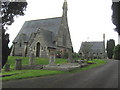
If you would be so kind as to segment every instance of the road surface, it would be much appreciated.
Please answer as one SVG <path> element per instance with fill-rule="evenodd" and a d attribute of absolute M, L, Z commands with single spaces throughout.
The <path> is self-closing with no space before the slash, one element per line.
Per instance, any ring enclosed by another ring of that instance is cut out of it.
<path fill-rule="evenodd" d="M 118 61 L 116 60 L 108 60 L 107 59 L 108 63 L 101 66 L 96 67 L 88 70 L 75 73 L 69 74 L 56 75 L 43 77 L 32 78 L 28 79 L 19 80 L 3 82 L 3 88 L 118 88 Z"/>

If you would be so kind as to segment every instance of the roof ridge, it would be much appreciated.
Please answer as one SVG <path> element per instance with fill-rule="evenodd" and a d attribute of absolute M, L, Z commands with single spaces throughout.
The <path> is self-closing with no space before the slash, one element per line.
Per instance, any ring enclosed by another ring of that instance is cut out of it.
<path fill-rule="evenodd" d="M 46 18 L 33 20 L 25 21 L 26 22 L 36 21 L 43 20 L 54 19 L 59 18 L 63 18 L 61 17 L 54 17 L 52 18 Z"/>
<path fill-rule="evenodd" d="M 102 41 L 84 41 L 87 42 L 104 42 Z"/>

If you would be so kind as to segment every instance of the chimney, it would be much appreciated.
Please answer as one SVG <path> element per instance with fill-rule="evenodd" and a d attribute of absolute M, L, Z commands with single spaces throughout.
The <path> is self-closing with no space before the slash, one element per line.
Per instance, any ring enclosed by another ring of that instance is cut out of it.
<path fill-rule="evenodd" d="M 103 42 L 105 42 L 105 34 L 103 34 Z"/>

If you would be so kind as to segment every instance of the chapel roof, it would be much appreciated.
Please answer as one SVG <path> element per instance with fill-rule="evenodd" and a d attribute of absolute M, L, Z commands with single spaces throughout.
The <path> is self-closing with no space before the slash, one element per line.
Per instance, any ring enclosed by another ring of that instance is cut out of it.
<path fill-rule="evenodd" d="M 36 33 L 39 28 L 42 28 L 43 30 L 47 30 L 51 32 L 56 36 L 57 34 L 61 23 L 62 17 L 55 17 L 55 18 L 41 19 L 36 20 L 26 21 L 23 25 L 17 36 L 14 40 L 13 42 L 17 42 L 17 40 L 18 40 L 20 35 L 23 34 L 27 35 L 26 36 L 26 41 L 25 39 L 26 43 L 29 39 L 32 33 Z M 48 35 L 47 37 L 49 37 Z"/>
<path fill-rule="evenodd" d="M 50 31 L 45 30 L 41 30 L 42 33 L 44 38 L 44 41 L 48 47 L 54 47 L 55 49 L 55 45 L 51 42 L 53 42 L 53 38 L 54 36 L 52 32 Z"/>
<path fill-rule="evenodd" d="M 93 53 L 103 53 L 104 51 L 104 42 L 102 41 L 97 41 L 95 42 L 82 42 L 79 53 L 80 52 L 80 50 L 81 52 L 84 47 L 84 45 L 90 45 Z"/>

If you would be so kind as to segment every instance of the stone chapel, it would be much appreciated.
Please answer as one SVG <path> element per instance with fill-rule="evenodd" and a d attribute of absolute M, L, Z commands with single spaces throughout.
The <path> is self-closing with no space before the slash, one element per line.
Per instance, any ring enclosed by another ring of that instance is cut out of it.
<path fill-rule="evenodd" d="M 49 55 L 49 50 L 51 49 L 55 49 L 56 53 L 57 51 L 61 52 L 61 55 L 72 50 L 72 44 L 69 29 L 67 17 L 67 9 L 68 11 L 67 5 L 67 1 L 65 0 L 63 6 L 63 13 L 62 17 L 58 17 L 45 19 L 36 20 L 26 21 L 24 24 L 16 37 L 13 42 L 13 48 L 12 46 L 11 56 L 29 56 L 32 51 L 36 57 L 48 57 Z"/>
<path fill-rule="evenodd" d="M 81 45 L 80 49 L 78 53 L 83 56 L 92 56 L 94 58 L 105 59 L 107 54 L 106 55 L 105 42 L 105 34 L 103 34 L 103 41 L 95 41 L 89 42 L 85 41 L 87 42 L 82 42 Z"/>

